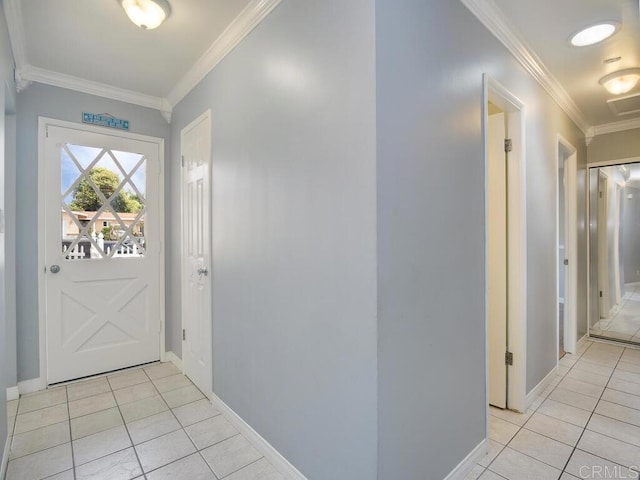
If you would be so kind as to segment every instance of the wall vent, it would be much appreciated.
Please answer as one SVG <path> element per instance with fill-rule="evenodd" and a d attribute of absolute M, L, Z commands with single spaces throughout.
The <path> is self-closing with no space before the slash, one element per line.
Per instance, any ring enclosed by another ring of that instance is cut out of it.
<path fill-rule="evenodd" d="M 632 114 L 640 112 L 640 93 L 631 95 L 607 100 L 607 104 L 611 110 L 615 115 L 620 116 Z"/>

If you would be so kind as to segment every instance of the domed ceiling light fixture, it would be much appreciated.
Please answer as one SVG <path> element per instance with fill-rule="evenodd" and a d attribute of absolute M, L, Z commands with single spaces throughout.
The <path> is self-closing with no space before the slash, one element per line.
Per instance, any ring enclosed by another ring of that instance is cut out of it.
<path fill-rule="evenodd" d="M 589 46 L 601 42 L 610 37 L 618 30 L 619 25 L 614 22 L 605 22 L 597 24 L 585 28 L 573 35 L 570 40 L 571 44 L 578 47 Z"/>
<path fill-rule="evenodd" d="M 146 30 L 154 29 L 161 25 L 171 13 L 171 9 L 169 3 L 165 0 L 119 0 L 122 7 L 125 11 L 132 22 L 139 27 Z"/>
<path fill-rule="evenodd" d="M 626 93 L 633 89 L 640 80 L 640 68 L 631 68 L 629 69 L 621 70 L 607 75 L 601 78 L 599 82 L 605 88 L 612 94 L 617 95 Z"/>

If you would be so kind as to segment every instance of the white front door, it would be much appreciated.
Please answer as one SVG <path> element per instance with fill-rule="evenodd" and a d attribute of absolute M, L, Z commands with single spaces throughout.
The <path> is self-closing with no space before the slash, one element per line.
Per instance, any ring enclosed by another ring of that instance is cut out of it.
<path fill-rule="evenodd" d="M 212 333 L 211 288 L 211 240 L 210 177 L 211 173 L 210 112 L 208 111 L 181 131 L 182 172 L 182 210 L 183 233 L 182 284 L 183 363 L 185 374 L 208 396 L 212 391 Z"/>
<path fill-rule="evenodd" d="M 160 192 L 159 174 L 162 143 L 122 137 L 115 132 L 96 133 L 98 129 L 52 123 L 41 128 L 44 167 L 43 185 L 44 205 L 44 267 L 47 383 L 54 383 L 159 360 L 161 323 L 160 310 L 161 269 Z"/>
<path fill-rule="evenodd" d="M 489 379 L 489 404 L 501 408 L 507 408 L 507 369 L 505 361 L 505 354 L 507 350 L 507 244 L 507 182 L 506 159 L 504 144 L 506 136 L 505 113 L 489 115 L 487 136 L 488 142 L 487 194 L 487 224 L 488 306 L 488 357 Z"/>

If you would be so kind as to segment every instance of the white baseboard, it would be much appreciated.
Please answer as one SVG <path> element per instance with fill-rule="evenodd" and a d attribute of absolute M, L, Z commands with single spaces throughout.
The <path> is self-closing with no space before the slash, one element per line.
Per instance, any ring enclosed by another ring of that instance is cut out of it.
<path fill-rule="evenodd" d="M 589 341 L 589 337 L 587 332 L 580 340 L 579 339 L 576 345 L 576 351 L 579 351 L 581 347 L 582 347 Z"/>
<path fill-rule="evenodd" d="M 446 476 L 444 480 L 464 480 L 478 462 L 488 451 L 488 440 L 484 439 L 481 443 L 476 446 L 455 469 Z"/>
<path fill-rule="evenodd" d="M 545 377 L 542 381 L 527 394 L 525 398 L 525 411 L 528 410 L 531 405 L 538 397 L 558 375 L 558 365 L 555 366 Z"/>
<path fill-rule="evenodd" d="M 180 371 L 184 371 L 183 368 L 182 360 L 175 353 L 171 351 L 167 351 L 165 354 L 165 360 L 168 362 L 172 362 Z"/>
<path fill-rule="evenodd" d="M 7 393 L 6 391 L 7 401 L 10 401 L 15 400 L 19 398 L 19 388 L 18 386 L 14 386 L 12 387 L 7 387 Z"/>
<path fill-rule="evenodd" d="M 307 480 L 305 476 L 298 470 L 248 424 L 228 406 L 215 394 L 211 392 L 210 396 L 212 403 L 239 432 L 246 437 L 249 442 L 274 466 L 276 470 L 288 480 Z"/>
<path fill-rule="evenodd" d="M 22 395 L 38 391 L 43 390 L 47 388 L 47 383 L 45 379 L 39 378 L 18 382 L 18 386 L 19 392 Z"/>
<path fill-rule="evenodd" d="M 4 479 L 6 473 L 9 457 L 10 448 L 11 444 L 11 436 L 7 436 L 7 437 L 2 457 L 2 462 L 0 465 L 0 479 Z"/>

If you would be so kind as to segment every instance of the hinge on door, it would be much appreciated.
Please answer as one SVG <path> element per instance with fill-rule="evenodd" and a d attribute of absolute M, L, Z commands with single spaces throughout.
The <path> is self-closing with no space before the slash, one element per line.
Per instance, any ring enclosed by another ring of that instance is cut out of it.
<path fill-rule="evenodd" d="M 564 265 L 567 266 L 569 265 L 569 261 L 568 259 L 564 259 Z"/>
<path fill-rule="evenodd" d="M 186 340 L 186 329 L 183 329 L 182 332 L 182 337 L 183 341 Z"/>
<path fill-rule="evenodd" d="M 508 153 L 512 151 L 513 149 L 512 139 L 505 139 L 504 144 L 504 148 L 506 153 Z"/>
<path fill-rule="evenodd" d="M 599 291 L 599 297 L 602 298 L 603 296 L 603 292 L 601 291 Z"/>
<path fill-rule="evenodd" d="M 181 166 L 184 167 L 185 163 L 184 155 L 182 155 L 181 158 Z"/>
<path fill-rule="evenodd" d="M 508 351 L 505 354 L 505 364 L 508 365 L 513 365 L 513 353 Z"/>

